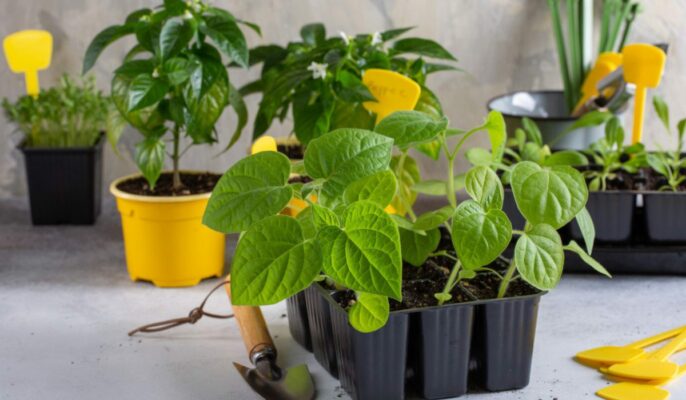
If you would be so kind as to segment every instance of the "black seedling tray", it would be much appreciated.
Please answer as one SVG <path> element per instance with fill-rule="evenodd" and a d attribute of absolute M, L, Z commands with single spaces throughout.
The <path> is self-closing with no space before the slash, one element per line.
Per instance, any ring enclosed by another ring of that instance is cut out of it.
<path fill-rule="evenodd" d="M 653 246 L 631 245 L 619 246 L 599 245 L 594 247 L 592 256 L 597 260 L 612 274 L 634 274 L 657 275 L 679 275 L 686 276 L 686 245 L 676 246 Z M 580 257 L 566 251 L 564 272 L 569 273 L 596 273 L 589 266 L 582 262 Z"/>

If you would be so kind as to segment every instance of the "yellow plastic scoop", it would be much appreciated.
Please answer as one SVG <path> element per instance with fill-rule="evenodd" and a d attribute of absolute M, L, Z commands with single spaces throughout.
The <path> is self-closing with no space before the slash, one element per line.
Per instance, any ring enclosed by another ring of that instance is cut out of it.
<path fill-rule="evenodd" d="M 657 387 L 662 386 L 673 380 L 676 376 L 670 379 L 644 382 L 638 381 L 628 381 L 617 383 L 599 390 L 596 394 L 604 399 L 613 400 L 665 400 L 670 397 L 670 393 L 666 390 Z M 680 376 L 686 373 L 686 364 L 680 366 L 677 375 Z"/>
<path fill-rule="evenodd" d="M 254 141 L 251 147 L 251 154 L 256 154 L 261 152 L 272 151 L 277 152 L 277 144 L 275 139 L 271 136 L 264 135 L 260 137 Z"/>
<path fill-rule="evenodd" d="M 610 366 L 607 371 L 611 374 L 622 377 L 645 380 L 665 380 L 674 377 L 679 371 L 679 366 L 675 363 L 668 360 L 668 358 L 686 344 L 686 329 L 675 338 L 660 349 L 644 358 Z"/>
<path fill-rule="evenodd" d="M 24 30 L 12 34 L 4 38 L 3 44 L 4 52 L 11 70 L 15 73 L 25 73 L 26 90 L 28 94 L 37 97 L 39 90 L 38 71 L 46 69 L 50 66 L 52 53 L 52 47 L 53 41 L 52 36 L 49 32 L 41 30 Z"/>
<path fill-rule="evenodd" d="M 588 101 L 598 96 L 599 94 L 597 86 L 601 80 L 619 67 L 622 62 L 622 55 L 614 52 L 604 52 L 599 55 L 595 64 L 588 74 L 581 88 L 582 97 L 576 106 L 572 114 L 573 115 L 577 115 Z"/>
<path fill-rule="evenodd" d="M 655 46 L 647 44 L 631 44 L 624 47 L 622 52 L 623 58 L 624 81 L 637 85 L 636 86 L 632 142 L 635 144 L 642 140 L 642 132 L 644 117 L 647 88 L 654 88 L 659 85 L 665 65 L 666 55 L 664 51 Z"/>
<path fill-rule="evenodd" d="M 377 114 L 376 123 L 378 124 L 382 119 L 396 111 L 402 111 L 413 110 L 419 98 L 421 91 L 421 87 L 413 80 L 401 74 L 392 71 L 380 69 L 368 69 L 363 76 L 363 82 L 378 101 L 374 102 L 364 102 L 363 106 L 369 111 Z"/>
<path fill-rule="evenodd" d="M 682 326 L 623 346 L 604 346 L 595 348 L 580 352 L 576 355 L 576 359 L 585 364 L 589 364 L 595 367 L 600 366 L 608 366 L 614 364 L 625 363 L 639 358 L 648 354 L 642 349 L 676 336 L 686 330 L 686 326 Z"/>

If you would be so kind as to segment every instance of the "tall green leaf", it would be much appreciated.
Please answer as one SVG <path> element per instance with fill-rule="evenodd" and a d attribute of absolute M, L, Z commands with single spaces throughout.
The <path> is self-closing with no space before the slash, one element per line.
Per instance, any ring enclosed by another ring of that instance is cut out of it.
<path fill-rule="evenodd" d="M 470 169 L 467 173 L 465 181 L 466 190 L 470 197 L 479 203 L 485 210 L 496 209 L 502 209 L 504 196 L 504 190 L 501 182 L 496 173 L 490 168 L 483 166 L 478 166 Z"/>
<path fill-rule="evenodd" d="M 439 231 L 437 228 L 427 231 L 422 235 L 416 231 L 400 228 L 399 230 L 402 256 L 403 260 L 417 267 L 422 266 L 431 253 L 435 251 L 440 241 L 441 236 Z"/>
<path fill-rule="evenodd" d="M 388 298 L 384 296 L 362 292 L 357 294 L 355 303 L 348 311 L 348 318 L 351 326 L 361 333 L 371 333 L 383 327 L 387 322 L 389 317 L 390 309 Z"/>
<path fill-rule="evenodd" d="M 182 49 L 186 48 L 196 32 L 189 19 L 184 17 L 175 17 L 169 19 L 163 24 L 159 38 L 160 42 L 159 46 L 162 59 L 166 60 L 178 54 Z"/>
<path fill-rule="evenodd" d="M 204 24 L 200 24 L 200 30 L 217 44 L 221 51 L 231 58 L 231 60 L 235 62 L 243 68 L 249 67 L 249 52 L 245 38 L 238 25 L 234 20 L 218 15 L 210 15 L 204 17 Z"/>
<path fill-rule="evenodd" d="M 134 32 L 135 25 L 127 23 L 128 24 L 111 26 L 98 33 L 94 39 L 92 40 L 87 49 L 83 61 L 82 74 L 87 73 L 92 68 L 99 56 L 106 47 L 117 40 Z"/>
<path fill-rule="evenodd" d="M 158 137 L 149 136 L 136 145 L 135 160 L 139 169 L 148 182 L 152 190 L 153 190 L 164 166 L 165 152 L 165 143 Z"/>
<path fill-rule="evenodd" d="M 558 283 L 562 274 L 564 262 L 564 254 L 560 237 L 556 230 L 552 226 L 545 224 L 539 224 L 534 226 L 519 238 L 515 246 L 515 253 L 514 257 L 517 269 L 524 280 L 536 288 L 543 290 L 548 290 L 554 288 Z"/>
<path fill-rule="evenodd" d="M 164 98 L 170 86 L 164 80 L 156 78 L 148 74 L 141 74 L 132 80 L 128 90 L 128 107 L 127 112 L 133 112 L 156 104 Z"/>
<path fill-rule="evenodd" d="M 463 202 L 457 207 L 453 216 L 452 233 L 453 245 L 464 268 L 474 270 L 487 265 L 493 261 L 507 248 L 512 236 L 512 227 L 509 219 L 503 211 L 498 209 L 485 210 L 479 203 L 473 200 L 468 200 Z"/>
<path fill-rule="evenodd" d="M 394 144 L 403 150 L 410 146 L 431 141 L 447 128 L 447 120 L 445 117 L 438 119 L 421 112 L 415 111 L 397 111 L 385 118 L 376 126 L 375 131 L 394 140 Z"/>
<path fill-rule="evenodd" d="M 453 55 L 442 46 L 433 40 L 421 38 L 407 38 L 405 39 L 401 39 L 395 42 L 393 46 L 393 51 L 399 54 L 404 53 L 409 53 L 421 55 L 434 58 L 457 61 Z"/>
<path fill-rule="evenodd" d="M 392 201 L 397 189 L 397 181 L 394 174 L 389 170 L 385 170 L 358 180 L 352 183 L 345 189 L 344 196 L 347 203 L 352 203 L 359 200 L 368 200 L 373 202 L 382 207 L 386 207 Z"/>

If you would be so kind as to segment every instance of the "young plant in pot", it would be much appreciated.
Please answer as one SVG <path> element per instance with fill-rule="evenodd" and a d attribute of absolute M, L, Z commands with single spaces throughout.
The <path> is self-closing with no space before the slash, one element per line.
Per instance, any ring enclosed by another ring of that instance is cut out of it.
<path fill-rule="evenodd" d="M 459 203 L 455 194 L 454 161 L 468 137 L 485 130 L 491 139 L 493 160 L 502 157 L 506 131 L 501 114 L 491 113 L 483 125 L 459 134 L 457 146 L 448 145 L 448 138 L 456 133 L 421 112 L 396 112 L 382 121 L 373 132 L 360 129 L 339 129 L 312 140 L 304 153 L 304 168 L 313 181 L 300 187 L 287 183 L 292 166 L 284 155 L 273 152 L 260 153 L 242 160 L 226 172 L 212 194 L 203 222 L 222 232 L 242 232 L 234 257 L 231 283 L 232 301 L 238 305 L 274 304 L 302 291 L 321 299 L 311 335 L 334 344 L 333 358 L 343 387 L 357 399 L 404 398 L 406 369 L 411 368 L 417 378 L 410 383 L 425 399 L 458 396 L 466 391 L 470 354 L 478 362 L 481 381 L 488 390 L 512 389 L 528 383 L 537 306 L 542 290 L 553 289 L 561 277 L 565 249 L 581 255 L 594 269 L 607 274 L 575 241 L 564 246 L 557 231 L 583 210 L 588 191 L 581 173 L 568 166 L 543 167 L 531 162 L 521 162 L 511 168 L 514 196 L 527 224 L 515 230 L 502 210 L 503 188 L 494 170 L 484 166 L 475 167 L 466 174 L 465 185 L 471 199 Z M 448 206 L 408 219 L 383 211 L 395 195 L 397 182 L 390 168 L 393 144 L 400 150 L 437 140 L 448 161 L 447 178 L 436 191 L 446 196 Z M 314 192 L 319 199 L 295 217 L 277 215 L 293 196 L 305 199 Z M 501 261 L 513 237 L 517 236 L 513 260 Z M 407 357 L 408 346 L 414 350 L 415 357 Z M 587 249 L 592 246 L 588 231 Z M 472 349 L 472 334 L 477 338 Z"/>
<path fill-rule="evenodd" d="M 556 149 L 570 149 L 583 150 L 603 136 L 603 126 L 574 126 L 582 109 L 597 93 L 597 83 L 610 72 L 621 65 L 621 52 L 627 40 L 636 17 L 641 9 L 639 2 L 628 0 L 605 0 L 598 2 L 591 0 L 548 0 L 563 90 L 527 90 L 514 92 L 497 97 L 488 102 L 489 109 L 502 112 L 505 116 L 507 124 L 512 128 L 521 127 L 522 117 L 533 118 L 541 128 L 544 142 Z M 601 107 L 617 115 L 623 115 L 630 97 L 625 91 L 615 90 L 618 96 L 595 103 L 590 109 Z M 595 21 L 601 22 L 596 30 L 600 32 L 596 55 L 592 46 Z M 600 3 L 601 18 L 593 18 L 597 3 Z M 566 22 L 567 33 L 563 33 L 562 15 L 561 10 L 566 14 Z"/>
<path fill-rule="evenodd" d="M 676 125 L 676 145 L 672 151 L 661 150 L 647 154 L 647 162 L 652 170 L 646 188 L 651 191 L 643 194 L 648 237 L 651 241 L 665 243 L 663 242 L 686 243 L 686 235 L 683 231 L 683 225 L 686 221 L 684 188 L 686 161 L 683 154 L 684 141 L 686 132 L 686 118 L 680 120 Z M 668 135 L 672 136 L 673 132 L 670 123 L 669 107 L 662 99 L 656 96 L 653 100 L 654 108 Z"/>
<path fill-rule="evenodd" d="M 369 70 L 386 70 L 400 73 L 422 88 L 415 109 L 433 114 L 441 112 L 440 102 L 426 85 L 427 76 L 436 72 L 456 69 L 451 63 L 455 60 L 454 56 L 439 44 L 429 39 L 415 37 L 399 38 L 412 28 L 402 28 L 351 37 L 344 33 L 328 38 L 324 24 L 316 23 L 303 26 L 300 31 L 301 41 L 292 42 L 283 47 L 274 44 L 257 47 L 251 50 L 251 63 L 263 63 L 260 79 L 241 87 L 241 94 L 261 93 L 262 97 L 253 127 L 253 140 L 267 132 L 276 120 L 283 121 L 290 113 L 293 119 L 292 136 L 280 141 L 277 147 L 292 159 L 302 159 L 303 149 L 312 140 L 330 131 L 341 128 L 354 128 L 371 129 L 375 126 L 374 106 L 369 104 L 375 101 L 374 87 L 369 87 L 363 82 L 365 72 Z M 449 63 L 435 63 L 428 59 L 442 60 Z"/>
<path fill-rule="evenodd" d="M 25 158 L 32 221 L 34 225 L 55 224 L 93 224 L 101 211 L 102 153 L 104 135 L 115 145 L 122 127 L 112 116 L 115 112 L 110 99 L 97 89 L 93 78 L 88 78 L 79 83 L 65 74 L 61 79 L 59 85 L 40 92 L 37 97 L 23 96 L 13 103 L 5 98 L 2 104 L 6 118 L 17 126 L 23 137 L 19 147 Z"/>
<path fill-rule="evenodd" d="M 116 198 L 122 218 L 127 264 L 131 278 L 151 281 L 158 286 L 184 286 L 197 284 L 201 279 L 222 274 L 224 263 L 225 236 L 202 226 L 201 219 L 212 189 L 220 175 L 180 170 L 180 157 L 193 145 L 210 144 L 218 141 L 215 125 L 227 106 L 231 105 L 238 115 L 238 123 L 230 143 L 237 139 L 247 120 L 247 111 L 239 92 L 231 85 L 225 64 L 229 62 L 244 67 L 249 65 L 249 56 L 245 38 L 240 28 L 241 23 L 257 30 L 254 25 L 239 20 L 227 11 L 199 1 L 171 0 L 154 9 L 143 9 L 132 12 L 123 24 L 106 28 L 93 39 L 86 52 L 83 68 L 84 72 L 91 69 L 99 55 L 108 45 L 128 35 L 135 35 L 136 45 L 129 51 L 120 67 L 115 71 L 111 89 L 113 101 L 123 118 L 141 133 L 143 139 L 136 147 L 135 159 L 141 174 L 118 179 L 111 184 L 110 190 Z M 172 160 L 172 171 L 163 172 L 167 153 Z M 190 142 L 183 150 L 183 142 Z"/>

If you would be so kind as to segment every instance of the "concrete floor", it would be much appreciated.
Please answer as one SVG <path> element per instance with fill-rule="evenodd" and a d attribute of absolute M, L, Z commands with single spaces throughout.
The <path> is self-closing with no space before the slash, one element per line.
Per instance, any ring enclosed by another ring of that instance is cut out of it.
<path fill-rule="evenodd" d="M 130 282 L 125 269 L 119 222 L 111 200 L 105 200 L 103 214 L 95 227 L 30 227 L 25 198 L 0 201 L 0 399 L 101 399 L 218 399 L 247 400 L 256 398 L 231 365 L 232 361 L 247 362 L 235 321 L 202 320 L 196 326 L 186 326 L 167 332 L 129 338 L 125 332 L 141 324 L 184 315 L 199 302 L 216 281 L 204 282 L 197 287 L 182 289 L 158 289 L 148 284 Z M 576 351 L 604 344 L 621 344 L 685 323 L 684 292 L 686 279 L 674 277 L 617 277 L 612 280 L 590 275 L 565 277 L 559 288 L 542 299 L 531 384 L 522 391 L 494 394 L 488 393 L 468 395 L 464 399 L 574 400 L 595 398 L 593 392 L 609 383 L 593 371 L 574 363 L 570 358 Z M 320 368 L 311 356 L 295 344 L 288 334 L 284 304 L 278 304 L 264 310 L 284 365 L 306 362 L 313 373 L 320 399 L 347 398 L 336 382 Z M 221 313 L 229 310 L 228 300 L 218 293 L 210 302 L 208 309 Z M 674 399 L 686 399 L 686 383 L 678 382 L 669 386 Z"/>

